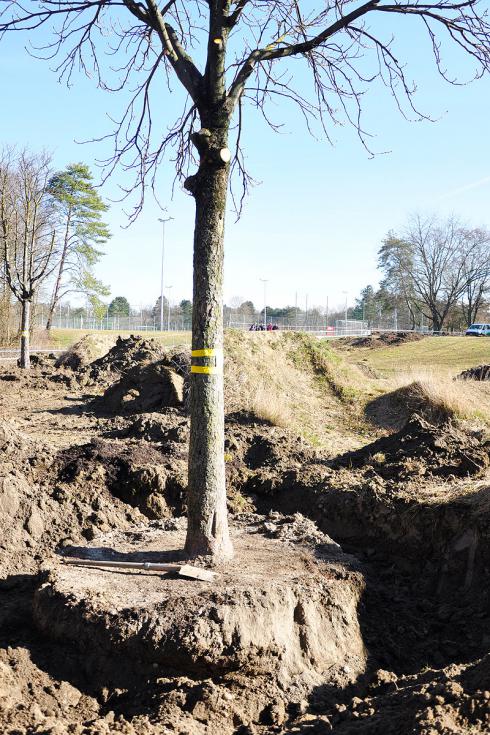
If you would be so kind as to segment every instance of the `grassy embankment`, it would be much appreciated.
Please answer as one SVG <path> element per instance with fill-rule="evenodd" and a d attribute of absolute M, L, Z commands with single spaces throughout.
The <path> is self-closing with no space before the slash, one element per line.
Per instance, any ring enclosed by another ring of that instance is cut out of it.
<path fill-rule="evenodd" d="M 360 363 L 374 371 L 385 385 L 386 393 L 391 392 L 399 398 L 401 390 L 404 402 L 411 401 L 422 413 L 427 407 L 429 416 L 434 413 L 443 416 L 482 421 L 490 426 L 490 384 L 476 381 L 459 381 L 453 379 L 465 369 L 490 362 L 490 339 L 462 337 L 428 337 L 420 341 L 380 348 L 353 348 L 347 352 L 342 353 L 350 363 Z"/>
<path fill-rule="evenodd" d="M 229 412 L 246 410 L 261 419 L 296 432 L 313 445 L 336 452 L 363 442 L 373 430 L 363 413 L 368 405 L 386 395 L 390 414 L 402 419 L 414 409 L 430 418 L 447 416 L 480 421 L 490 425 L 490 385 L 480 383 L 455 381 L 454 377 L 463 369 L 490 361 L 490 340 L 459 337 L 429 337 L 417 342 L 374 349 L 354 348 L 338 352 L 333 341 L 320 341 L 301 333 L 246 333 L 236 330 L 227 330 L 225 338 L 225 379 L 227 408 Z M 190 343 L 190 332 L 142 332 L 143 337 L 153 338 L 166 345 Z M 53 346 L 67 347 L 88 332 L 81 330 L 53 330 Z M 92 335 L 114 341 L 118 335 L 126 336 L 131 332 L 94 331 Z"/>
<path fill-rule="evenodd" d="M 333 453 L 361 445 L 373 430 L 364 418 L 363 410 L 366 403 L 380 393 L 376 382 L 367 378 L 357 367 L 346 362 L 327 341 L 319 341 L 305 334 L 290 332 L 258 333 L 245 333 L 235 330 L 227 330 L 225 334 L 225 395 L 227 412 L 246 411 L 258 418 L 295 432 L 311 444 Z"/>
<path fill-rule="evenodd" d="M 490 360 L 490 338 L 452 337 L 428 337 L 417 342 L 408 342 L 402 345 L 371 349 L 356 348 L 349 351 L 349 357 L 357 362 L 361 360 L 385 377 L 391 377 L 403 371 L 407 372 L 415 370 L 428 370 L 434 373 L 443 374 L 454 376 L 463 370 L 481 364 L 488 364 Z"/>

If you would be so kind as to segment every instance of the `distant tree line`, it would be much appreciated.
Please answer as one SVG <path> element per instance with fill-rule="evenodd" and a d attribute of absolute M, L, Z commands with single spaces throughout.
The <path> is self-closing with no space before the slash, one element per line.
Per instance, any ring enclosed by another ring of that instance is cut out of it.
<path fill-rule="evenodd" d="M 83 294 L 96 307 L 101 303 L 100 298 L 109 294 L 109 289 L 94 276 L 93 268 L 103 254 L 101 249 L 110 237 L 107 226 L 102 220 L 107 208 L 94 187 L 89 167 L 81 163 L 71 164 L 61 171 L 53 171 L 51 158 L 47 153 L 36 154 L 29 151 L 4 148 L 0 155 L 0 340 L 10 340 L 11 313 L 15 302 L 19 304 L 21 315 L 20 337 L 22 367 L 29 368 L 29 347 L 33 318 L 33 308 L 41 297 L 46 301 L 46 329 L 50 329 L 55 311 L 61 300 L 71 293 Z"/>
<path fill-rule="evenodd" d="M 383 276 L 377 291 L 371 286 L 366 286 L 356 301 L 355 318 L 364 319 L 373 325 L 379 322 L 381 314 L 390 311 L 395 314 L 398 322 L 412 329 L 427 327 L 434 331 L 448 329 L 461 330 L 478 320 L 489 321 L 490 293 L 490 232 L 483 228 L 469 228 L 454 217 L 443 220 L 433 217 L 423 217 L 415 214 L 409 221 L 405 229 L 399 233 L 392 231 L 388 233 L 378 252 L 378 264 Z"/>

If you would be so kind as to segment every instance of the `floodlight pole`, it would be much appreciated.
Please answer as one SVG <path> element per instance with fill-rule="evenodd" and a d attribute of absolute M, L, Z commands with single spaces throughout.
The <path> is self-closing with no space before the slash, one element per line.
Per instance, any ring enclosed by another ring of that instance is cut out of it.
<path fill-rule="evenodd" d="M 162 223 L 162 245 L 161 268 L 161 282 L 160 297 L 161 301 L 160 306 L 160 331 L 163 331 L 163 311 L 164 289 L 164 264 L 165 242 L 165 223 L 169 221 L 175 219 L 172 217 L 165 218 L 158 218 L 158 221 Z"/>

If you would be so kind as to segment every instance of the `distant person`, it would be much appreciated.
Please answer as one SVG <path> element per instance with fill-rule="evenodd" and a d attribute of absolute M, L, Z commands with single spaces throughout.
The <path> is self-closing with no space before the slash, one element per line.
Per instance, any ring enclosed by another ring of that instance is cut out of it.
<path fill-rule="evenodd" d="M 272 323 L 269 323 L 267 326 L 267 331 L 271 331 L 273 330 L 273 326 Z"/>
<path fill-rule="evenodd" d="M 279 328 L 277 324 L 274 324 L 272 328 L 273 331 L 277 331 Z"/>

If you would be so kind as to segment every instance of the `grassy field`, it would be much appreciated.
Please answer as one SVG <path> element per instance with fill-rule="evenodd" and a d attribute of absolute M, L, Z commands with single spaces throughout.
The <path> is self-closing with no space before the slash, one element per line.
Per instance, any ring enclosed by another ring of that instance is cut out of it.
<path fill-rule="evenodd" d="M 384 377 L 391 377 L 402 372 L 406 373 L 423 370 L 432 372 L 456 374 L 467 368 L 490 362 L 490 338 L 450 337 L 428 337 L 418 342 L 409 342 L 401 345 L 374 349 L 353 348 L 349 353 L 349 359 L 366 364 L 371 367 Z"/>
<path fill-rule="evenodd" d="M 80 329 L 81 330 L 69 329 L 53 329 L 51 332 L 51 340 L 50 345 L 55 349 L 66 349 L 87 334 L 114 336 L 114 341 L 117 336 L 121 336 L 126 337 L 132 334 L 144 336 L 155 340 L 165 345 L 190 344 L 191 339 L 191 335 L 190 331 L 186 332 L 174 331 L 167 332 L 153 331 L 123 330 L 119 331 L 115 330 L 96 330 L 92 331 Z M 33 343 L 37 344 L 36 339 Z"/>

